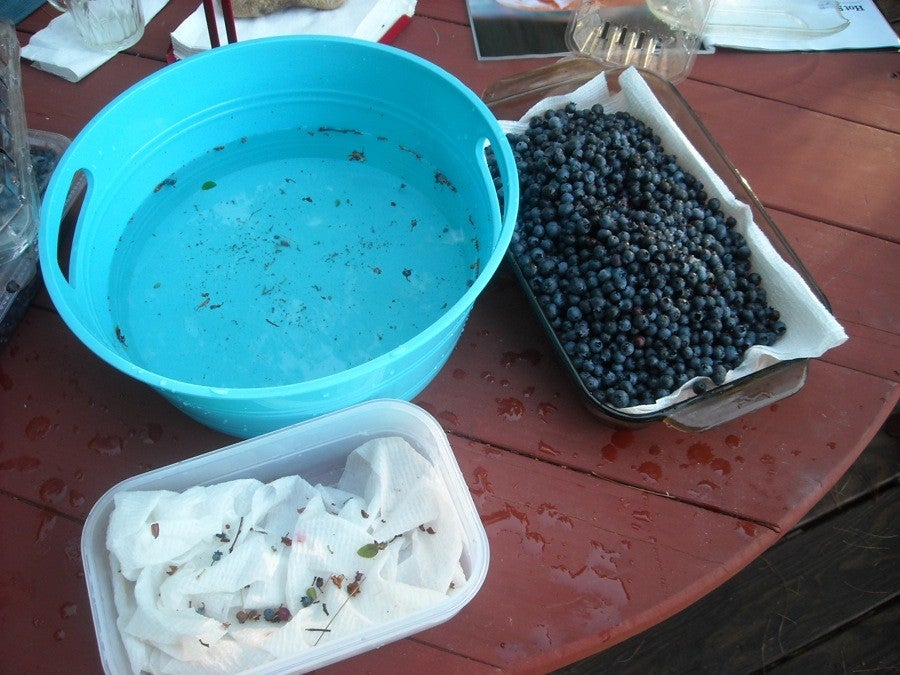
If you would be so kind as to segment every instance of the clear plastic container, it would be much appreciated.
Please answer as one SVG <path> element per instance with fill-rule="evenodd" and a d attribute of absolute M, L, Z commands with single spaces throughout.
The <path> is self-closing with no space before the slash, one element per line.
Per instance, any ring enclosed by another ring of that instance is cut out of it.
<path fill-rule="evenodd" d="M 712 44 L 727 46 L 735 40 L 748 47 L 755 45 L 761 47 L 771 43 L 772 39 L 807 39 L 835 34 L 847 27 L 851 23 L 841 12 L 840 3 L 835 0 L 824 0 L 820 2 L 810 2 L 806 0 L 717 0 L 709 16 L 704 34 Z"/>
<path fill-rule="evenodd" d="M 0 346 L 4 345 L 20 321 L 36 291 L 39 282 L 38 267 L 38 256 L 36 246 L 32 243 L 12 260 L 0 264 Z M 71 141 L 66 137 L 55 133 L 35 130 L 27 130 L 27 142 L 30 152 L 33 179 L 39 200 L 59 159 Z"/>
<path fill-rule="evenodd" d="M 113 597 L 113 582 L 106 545 L 106 533 L 116 494 L 123 491 L 159 489 L 181 491 L 196 485 L 208 485 L 243 478 L 253 478 L 266 482 L 288 475 L 299 475 L 312 484 L 336 485 L 349 454 L 365 442 L 377 437 L 400 436 L 430 461 L 446 485 L 463 530 L 462 566 L 467 583 L 436 605 L 322 644 L 251 672 L 292 673 L 309 671 L 384 645 L 447 621 L 460 611 L 476 594 L 486 578 L 489 560 L 488 538 L 445 434 L 433 417 L 414 405 L 400 400 L 382 399 L 358 405 L 137 476 L 122 481 L 104 494 L 90 510 L 82 535 L 82 557 L 101 662 L 106 673 L 130 672 L 129 660 L 116 623 L 117 613 Z"/>
<path fill-rule="evenodd" d="M 679 81 L 688 75 L 700 46 L 703 33 L 714 0 L 583 0 L 570 19 L 566 37 L 567 44 L 574 55 L 595 59 L 608 68 L 633 66 L 652 71 L 671 82 Z"/>
<path fill-rule="evenodd" d="M 30 160 L 21 79 L 19 42 L 15 29 L 7 21 L 0 21 L 0 171 L 2 175 L 0 182 L 0 265 L 14 260 L 33 243 L 36 236 L 39 220 L 39 208 Z"/>
<path fill-rule="evenodd" d="M 806 381 L 808 358 L 781 361 L 682 401 L 649 413 L 629 413 L 600 402 L 586 388 L 525 279 L 513 255 L 509 254 L 508 259 L 549 338 L 588 409 L 602 420 L 616 427 L 633 428 L 660 421 L 686 431 L 704 430 L 771 404 L 798 391 Z M 736 198 L 750 207 L 753 218 L 781 258 L 798 273 L 818 301 L 830 311 L 827 300 L 749 186 L 671 82 L 652 72 L 640 69 L 640 74 L 658 101 L 687 139 Z M 568 94 L 604 71 L 611 91 L 619 89 L 618 79 L 624 69 L 608 70 L 596 59 L 570 58 L 544 68 L 496 82 L 485 91 L 482 97 L 500 120 L 518 120 L 537 103 L 550 96 Z"/>

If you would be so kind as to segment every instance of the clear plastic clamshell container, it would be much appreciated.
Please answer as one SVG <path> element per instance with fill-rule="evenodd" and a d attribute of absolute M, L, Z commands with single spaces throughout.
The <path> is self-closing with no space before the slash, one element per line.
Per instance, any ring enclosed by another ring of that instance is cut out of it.
<path fill-rule="evenodd" d="M 21 79 L 19 43 L 15 30 L 8 22 L 0 21 L 0 171 L 2 175 L 0 182 L 0 265 L 14 260 L 32 244 L 37 233 L 39 208 L 30 160 Z"/>
<path fill-rule="evenodd" d="M 560 359 L 570 374 L 573 385 L 578 388 L 588 409 L 602 420 L 616 427 L 633 428 L 660 421 L 686 431 L 704 430 L 771 404 L 798 391 L 805 384 L 808 368 L 808 358 L 780 361 L 744 376 L 650 413 L 630 413 L 601 402 L 587 389 L 524 276 L 514 255 L 510 252 L 508 259 Z M 750 207 L 753 219 L 785 262 L 796 271 L 815 297 L 830 313 L 830 308 L 825 297 L 749 186 L 672 83 L 659 74 L 645 70 L 638 71 L 661 105 L 688 140 L 737 199 Z M 565 59 L 549 66 L 496 82 L 484 92 L 483 97 L 499 120 L 518 120 L 536 104 L 547 97 L 570 93 L 604 71 L 610 91 L 618 91 L 623 68 L 608 70 L 596 59 L 574 57 Z"/>
<path fill-rule="evenodd" d="M 38 287 L 39 281 L 37 247 L 32 243 L 14 258 L 6 262 L 0 263 L 0 346 L 5 344 L 23 317 Z M 35 199 L 39 203 L 54 168 L 71 141 L 67 137 L 50 132 L 28 129 L 26 139 L 29 147 L 32 176 L 36 193 Z"/>
<path fill-rule="evenodd" d="M 626 66 L 631 65 L 655 72 L 671 82 L 676 82 L 686 77 L 700 48 L 703 34 L 714 0 L 583 0 L 570 19 L 566 37 L 568 45 L 573 54 L 593 59 L 609 67 Z"/>

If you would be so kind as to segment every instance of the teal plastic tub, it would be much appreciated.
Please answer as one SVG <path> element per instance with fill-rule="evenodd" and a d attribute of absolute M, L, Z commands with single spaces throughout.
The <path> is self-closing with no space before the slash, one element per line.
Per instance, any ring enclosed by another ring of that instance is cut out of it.
<path fill-rule="evenodd" d="M 103 109 L 72 142 L 53 175 L 43 203 L 39 253 L 46 286 L 64 321 L 85 345 L 109 364 L 154 388 L 199 422 L 236 436 L 249 437 L 376 397 L 410 399 L 430 382 L 453 350 L 473 303 L 496 270 L 511 240 L 518 204 L 517 172 L 508 142 L 492 114 L 473 92 L 437 66 L 396 48 L 349 39 L 305 36 L 255 40 L 216 49 L 169 66 L 132 87 Z M 61 226 L 71 186 L 84 183 L 87 191 L 72 233 Z M 504 185 L 500 204 L 485 157 L 489 145 Z"/>

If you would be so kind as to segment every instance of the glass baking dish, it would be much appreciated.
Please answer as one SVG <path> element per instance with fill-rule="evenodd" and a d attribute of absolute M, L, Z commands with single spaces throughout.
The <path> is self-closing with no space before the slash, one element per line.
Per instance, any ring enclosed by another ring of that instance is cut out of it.
<path fill-rule="evenodd" d="M 586 387 L 529 285 L 514 255 L 510 252 L 507 257 L 559 357 L 589 410 L 604 421 L 616 427 L 633 428 L 661 421 L 673 427 L 688 431 L 704 430 L 771 404 L 798 391 L 806 381 L 809 358 L 800 358 L 776 362 L 753 372 L 652 412 L 635 413 L 615 408 L 596 399 Z M 826 298 L 746 182 L 674 86 L 660 75 L 639 68 L 640 75 L 664 109 L 698 152 L 738 200 L 749 206 L 754 220 L 776 251 L 807 285 L 814 296 L 830 314 L 831 310 Z M 609 70 L 596 60 L 573 56 L 541 69 L 497 81 L 484 92 L 483 98 L 499 120 L 518 120 L 535 104 L 550 96 L 568 94 L 604 71 L 611 93 L 620 90 L 619 79 L 625 68 Z"/>

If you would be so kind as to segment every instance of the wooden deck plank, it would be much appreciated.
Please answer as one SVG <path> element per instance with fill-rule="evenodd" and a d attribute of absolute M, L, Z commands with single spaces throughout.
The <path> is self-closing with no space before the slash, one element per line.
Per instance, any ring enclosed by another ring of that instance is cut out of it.
<path fill-rule="evenodd" d="M 418 647 L 403 645 L 379 650 L 373 658 L 360 661 L 368 672 L 388 672 L 412 652 L 411 663 L 427 662 L 425 647 L 439 650 L 448 665 L 458 659 L 459 672 L 482 671 L 491 666 L 520 667 L 523 660 L 574 659 L 596 651 L 599 642 L 613 643 L 638 623 L 648 624 L 688 603 L 697 589 L 717 584 L 742 566 L 755 549 L 771 545 L 775 537 L 748 524 L 649 494 L 636 494 L 633 490 L 588 476 L 573 487 L 569 471 L 454 438 L 454 446 L 490 535 L 492 563 L 488 583 L 458 618 L 415 637 Z M 12 578 L 22 559 L 18 551 L 26 547 L 29 528 L 0 532 L 7 543 L 5 557 L 0 559 L 0 574 Z M 49 512 L 44 518 L 71 528 L 64 540 L 69 549 L 77 552 L 78 528 L 74 521 Z M 53 584 L 34 596 L 35 613 L 54 606 Z M 19 524 L 25 518 L 8 512 L 9 504 L 40 511 L 2 493 L 0 507 Z M 580 634 L 585 621 L 590 621 L 596 632 L 575 645 L 566 638 Z M 537 568 L 546 568 L 550 580 L 535 588 L 532 582 Z M 35 588 L 37 579 L 17 579 L 15 589 Z M 535 482 L 521 483 L 522 463 L 534 466 L 528 470 Z M 668 603 L 659 604 L 658 598 L 677 588 Z M 549 649 L 557 639 L 563 647 Z M 679 533 L 680 527 L 688 527 L 690 534 Z M 627 608 L 629 619 L 621 619 Z"/>
<path fill-rule="evenodd" d="M 776 527 L 788 527 L 813 505 L 807 502 L 820 484 L 830 485 L 851 462 L 880 425 L 879 410 L 900 392 L 898 384 L 822 362 L 811 363 L 810 379 L 816 382 L 788 399 L 704 433 L 690 435 L 658 424 L 639 431 L 619 433 L 591 417 L 549 349 L 512 280 L 501 281 L 482 297 L 447 365 L 416 400 L 452 431 L 465 428 L 468 436 L 544 460 Z M 112 484 L 127 476 L 231 443 L 233 439 L 195 424 L 149 388 L 113 370 L 88 351 L 54 313 L 32 308 L 7 345 L 0 381 L 0 409 L 5 419 L 0 431 L 5 456 L 0 473 L 0 488 L 38 503 L 43 501 L 77 518 Z M 853 410 L 833 391 L 853 392 Z M 820 425 L 816 419 L 842 419 L 841 425 Z M 85 471 L 98 460 L 104 463 L 104 472 Z M 866 419 L 873 429 L 858 428 Z M 41 382 L 59 382 L 50 389 Z M 844 456 L 847 466 L 833 460 Z"/>
<path fill-rule="evenodd" d="M 53 313 L 31 308 L 6 346 L 0 373 L 0 399 L 5 407 L 0 408 L 0 489 L 38 504 L 45 504 L 74 518 L 84 518 L 92 505 L 106 490 L 121 479 L 232 443 L 232 438 L 203 427 L 175 410 L 167 401 L 138 382 L 123 376 L 90 353 Z"/>
<path fill-rule="evenodd" d="M 849 341 L 823 355 L 823 360 L 857 371 L 864 372 L 896 382 L 900 381 L 900 335 L 844 321 L 843 325 L 849 337 Z"/>
<path fill-rule="evenodd" d="M 416 15 L 431 17 L 447 21 L 469 25 L 469 18 L 465 0 L 418 0 L 416 7 Z"/>
<path fill-rule="evenodd" d="M 2 632 L 3 658 L 2 671 L 8 673 L 35 672 L 39 661 L 43 673 L 87 672 L 101 672 L 87 589 L 84 583 L 80 552 L 81 525 L 50 510 L 38 508 L 0 493 L 0 539 L 5 543 L 0 548 L 0 627 Z"/>
<path fill-rule="evenodd" d="M 40 671 L 49 675 L 77 672 L 102 672 L 86 586 L 83 580 L 80 553 L 81 524 L 48 509 L 42 509 L 0 493 L 0 537 L 5 543 L 0 552 L 0 605 L 3 609 L 0 621 L 5 646 L 16 645 L 16 649 L 4 649 L 3 673 L 32 673 L 39 664 Z M 399 667 L 422 671 L 437 658 L 455 673 L 491 673 L 496 669 L 463 656 L 449 653 L 413 639 L 406 639 L 386 646 L 366 655 L 345 661 L 326 672 L 396 673 Z M 61 561 L 65 562 L 65 574 L 61 575 Z"/>
<path fill-rule="evenodd" d="M 558 59 L 550 58 L 539 58 L 509 59 L 482 61 L 477 60 L 471 29 L 467 22 L 463 24 L 427 18 L 423 15 L 420 19 L 411 23 L 398 37 L 394 44 L 397 47 L 426 57 L 432 62 L 453 74 L 480 96 L 488 85 L 501 78 L 529 71 L 553 62 Z"/>
<path fill-rule="evenodd" d="M 571 662 L 679 610 L 699 593 L 724 581 L 748 563 L 747 550 L 761 551 L 775 542 L 775 534 L 756 525 L 587 475 L 573 480 L 573 471 L 453 436 L 452 444 L 490 539 L 491 563 L 485 587 L 454 620 L 418 635 L 416 639 L 452 652 L 462 649 L 478 660 L 511 670 L 546 671 L 554 663 Z"/>
<path fill-rule="evenodd" d="M 895 413 L 868 445 L 859 458 L 826 495 L 801 520 L 796 527 L 802 528 L 858 500 L 869 498 L 900 478 L 900 454 L 900 430 L 892 429 L 900 424 L 900 413 Z"/>
<path fill-rule="evenodd" d="M 468 658 L 464 656 L 443 651 L 422 643 L 416 638 L 409 638 L 401 641 L 392 643 L 362 655 L 348 659 L 315 671 L 324 675 L 359 675 L 363 672 L 367 675 L 395 675 L 400 672 L 419 673 L 432 672 L 436 662 L 439 658 L 442 671 L 462 675 L 482 675 L 502 673 L 500 669 Z"/>
<path fill-rule="evenodd" d="M 808 491 L 802 484 L 807 481 L 830 483 L 817 469 L 828 464 L 827 457 L 842 455 L 850 439 L 859 437 L 851 430 L 844 441 L 840 429 L 815 423 L 819 419 L 848 419 L 847 400 L 832 393 L 852 387 L 854 405 L 877 410 L 898 396 L 897 384 L 818 361 L 811 363 L 809 382 L 800 392 L 776 404 L 701 434 L 687 434 L 658 424 L 633 432 L 619 433 L 590 416 L 534 320 L 513 278 L 497 277 L 476 305 L 465 333 L 444 369 L 416 400 L 438 417 L 449 431 L 464 429 L 475 437 L 549 461 L 716 508 L 771 523 L 781 522 L 795 507 L 807 511 L 813 503 L 801 505 L 793 500 Z M 765 464 L 774 458 L 791 464 L 790 472 Z M 866 434 L 864 443 L 876 433 L 881 418 Z M 777 514 L 773 508 L 776 503 L 786 510 Z M 752 436 L 752 446 L 743 445 Z"/>
<path fill-rule="evenodd" d="M 814 672 L 826 673 L 839 671 L 846 673 L 887 673 L 900 671 L 900 649 L 890 635 L 896 635 L 897 627 L 900 623 L 900 603 L 896 599 L 886 607 L 869 613 L 860 619 L 843 626 L 832 634 L 827 635 L 810 648 L 766 668 L 767 675 L 807 675 Z"/>
<path fill-rule="evenodd" d="M 890 131 L 900 129 L 900 110 L 893 84 L 897 67 L 896 53 L 889 51 L 849 52 L 761 53 L 748 58 L 747 52 L 717 50 L 714 59 L 699 55 L 690 74 L 690 79 L 721 86 L 866 125 Z"/>
<path fill-rule="evenodd" d="M 492 548 L 495 552 L 492 574 L 503 578 L 507 609 L 518 596 L 533 604 L 524 615 L 543 619 L 541 612 L 552 612 L 553 603 L 542 597 L 541 589 L 530 588 L 528 593 L 515 593 L 516 584 L 527 585 L 527 580 L 520 578 L 523 573 L 532 574 L 534 567 L 521 565 L 522 555 L 530 559 L 529 550 L 552 548 L 566 553 L 551 560 L 563 568 L 576 552 L 568 549 L 554 534 L 579 525 L 586 520 L 599 521 L 599 530 L 614 532 L 613 539 L 627 535 L 620 529 L 631 521 L 631 528 L 646 528 L 646 542 L 656 544 L 655 564 L 664 572 L 673 561 L 674 551 L 690 549 L 697 551 L 711 550 L 706 541 L 679 540 L 679 530 L 716 539 L 728 534 L 727 520 L 718 518 L 721 527 L 710 530 L 707 525 L 686 527 L 678 512 L 664 513 L 654 529 L 650 494 L 642 496 L 643 503 L 628 502 L 615 494 L 622 486 L 609 486 L 613 494 L 594 494 L 593 484 L 584 486 L 581 492 L 590 493 L 589 499 L 576 495 L 569 500 L 558 500 L 557 496 L 572 496 L 569 490 L 558 490 L 548 475 L 559 472 L 551 467 L 541 467 L 529 472 L 534 478 L 513 505 L 507 502 L 493 515 L 484 512 L 497 504 L 495 495 L 505 493 L 502 481 L 511 481 L 523 472 L 506 470 L 496 465 L 485 468 L 485 461 L 500 454 L 493 450 L 463 441 L 454 440 L 454 447 L 461 459 L 466 476 L 492 537 Z M 476 615 L 466 608 L 459 619 L 414 638 L 416 645 L 405 641 L 341 665 L 336 672 L 363 666 L 367 672 L 389 672 L 399 664 L 426 663 L 430 646 L 444 644 L 440 649 L 446 659 L 445 649 L 472 639 L 474 630 L 481 634 L 495 622 L 497 603 L 485 602 Z M 608 543 L 609 549 L 598 548 L 595 541 L 585 548 L 599 570 L 627 569 L 627 573 L 617 578 L 624 588 L 628 578 L 645 574 L 629 556 L 639 557 L 642 562 L 651 557 L 639 546 L 637 550 Z M 35 619 L 35 628 L 44 627 L 45 617 L 51 617 L 58 605 L 61 619 L 70 619 L 74 612 L 87 612 L 86 598 L 58 603 L 52 587 L 32 581 L 16 588 L 40 588 L 29 600 Z M 68 520 L 46 511 L 34 528 L 36 545 L 51 542 L 64 545 L 67 556 L 77 556 L 77 531 Z M 456 672 L 480 672 L 487 665 L 461 658 Z M 3 512 L 11 517 L 10 508 L 31 508 L 4 496 Z M 55 621 L 64 633 L 53 632 L 54 642 L 71 636 L 64 621 Z M 608 574 L 600 585 L 608 595 L 617 577 Z M 22 532 L 1 534 L 7 542 L 15 541 L 19 550 Z M 569 584 L 577 586 L 579 593 L 592 593 L 590 583 L 575 583 L 576 575 Z M 731 526 L 742 536 L 748 535 L 742 524 L 733 522 Z M 558 603 L 566 613 L 572 612 L 573 602 Z M 16 556 L 17 569 L 41 571 L 30 563 L 22 569 Z M 545 589 L 549 595 L 559 597 L 561 588 Z M 498 534 L 497 527 L 506 522 L 506 534 Z M 616 496 L 620 500 L 613 510 L 607 508 Z M 511 537 L 508 546 L 497 544 L 506 537 Z M 893 460 L 896 456 L 886 452 L 883 458 Z M 575 531 L 576 539 L 582 539 L 582 532 Z M 554 495 L 552 502 L 546 500 L 547 494 Z M 52 663 L 48 663 L 48 672 L 53 672 Z M 0 563 L 0 571 L 8 567 Z M 711 620 L 704 614 L 704 623 Z M 565 579 L 562 568 L 559 577 Z M 561 623 L 557 618 L 552 625 Z M 838 488 L 845 495 L 843 486 Z"/>
<path fill-rule="evenodd" d="M 900 135 L 861 124 L 857 124 L 788 104 L 752 96 L 718 86 L 687 80 L 678 87 L 717 141 L 766 206 L 898 242 L 896 214 L 900 209 L 900 199 L 895 188 L 896 176 L 900 174 Z"/>
<path fill-rule="evenodd" d="M 826 353 L 823 360 L 900 382 L 900 272 L 900 244 L 772 209 L 770 215 L 776 223 L 829 301 L 833 312 L 850 336 L 850 340 L 843 345 Z"/>
<path fill-rule="evenodd" d="M 163 67 L 163 63 L 133 56 L 125 55 L 107 63 L 79 83 L 70 83 L 56 76 L 23 64 L 23 92 L 27 105 L 27 119 L 29 128 L 61 134 L 71 139 L 81 130 L 89 119 L 95 115 L 111 100 L 110 91 L 120 92 L 147 76 Z M 72 100 L 78 100 L 78 106 L 71 105 Z"/>
<path fill-rule="evenodd" d="M 644 633 L 561 672 L 614 672 L 626 668 L 631 672 L 652 672 L 664 663 L 667 672 L 745 672 L 768 671 L 768 665 L 813 645 L 842 625 L 892 603 L 900 586 L 900 568 L 895 564 L 900 550 L 895 526 L 900 512 L 900 489 L 896 485 L 877 495 L 782 541 L 746 568 L 742 573 L 678 615 Z M 830 663 L 825 672 L 832 672 L 839 661 Z M 886 643 L 873 656 L 880 659 Z M 672 649 L 675 644 L 691 646 L 684 649 Z M 896 645 L 891 658 L 896 661 Z M 787 672 L 813 672 L 805 669 Z"/>
<path fill-rule="evenodd" d="M 620 434 L 586 417 L 523 303 L 499 278 L 479 304 L 449 365 L 419 399 L 446 426 L 489 533 L 494 558 L 487 586 L 459 617 L 418 637 L 350 662 L 347 669 L 389 673 L 407 663 L 424 670 L 433 661 L 462 672 L 529 666 L 538 671 L 587 655 L 671 614 L 732 575 L 777 537 L 768 527 L 789 527 L 811 504 L 801 497 L 837 480 L 898 395 L 896 364 L 896 314 L 867 315 L 850 303 L 853 292 L 867 296 L 860 304 L 894 300 L 897 285 L 867 286 L 877 267 L 891 263 L 894 249 L 881 245 L 869 270 L 863 257 L 843 264 L 839 256 L 869 234 L 898 240 L 895 232 L 878 230 L 877 217 L 897 211 L 890 183 L 871 183 L 880 196 L 869 212 L 857 213 L 868 196 L 856 164 L 874 159 L 889 176 L 896 173 L 897 161 L 871 152 L 885 136 L 846 99 L 858 85 L 828 94 L 814 72 L 810 86 L 758 96 L 714 79 L 684 83 L 688 97 L 756 189 L 762 178 L 767 205 L 791 211 L 799 241 L 805 228 L 839 226 L 849 234 L 829 247 L 808 240 L 805 254 L 830 286 L 854 339 L 811 368 L 810 383 L 796 396 L 704 435 L 685 435 L 665 428 Z M 6 634 L 48 660 L 46 672 L 78 662 L 97 667 L 89 621 L 79 620 L 78 647 L 73 652 L 65 619 L 74 611 L 84 619 L 84 597 L 54 605 L 63 589 L 74 587 L 60 575 L 59 556 L 70 554 L 79 521 L 102 490 L 125 476 L 229 443 L 232 439 L 199 427 L 149 390 L 108 368 L 86 351 L 50 311 L 32 310 L 3 360 L 0 381 L 0 508 L 19 527 L 0 529 L 5 542 L 24 542 L 0 555 L 0 576 L 7 579 L 26 554 L 35 574 L 13 578 L 12 606 L 38 607 L 40 617 Z M 420 18 L 398 38 L 398 46 L 431 56 L 478 92 L 499 76 L 534 68 L 546 59 L 475 63 L 463 0 L 422 0 Z M 101 78 L 113 77 L 119 90 L 135 79 L 134 56 L 113 60 L 72 91 L 60 80 L 27 68 L 26 86 L 32 126 L 72 135 L 82 124 L 66 106 L 86 95 L 85 111 L 97 111 L 106 101 Z M 814 567 L 793 569 L 814 576 L 813 607 L 799 607 L 791 587 L 765 567 L 758 575 L 769 587 L 782 589 L 775 608 L 795 622 L 821 611 L 848 579 Z M 157 60 L 139 59 L 145 73 L 161 67 L 167 35 L 197 0 L 172 0 L 136 48 Z M 812 158 L 783 157 L 777 152 L 808 135 L 833 134 L 811 142 Z M 787 625 L 788 649 L 815 648 L 816 632 Z M 766 654 L 783 664 L 776 631 L 757 630 Z M 891 110 L 873 93 L 873 116 L 890 121 Z M 55 611 L 64 634 L 47 631 L 33 640 Z M 733 123 L 750 112 L 762 121 L 748 131 Z M 34 590 L 41 575 L 56 574 L 61 584 Z M 880 529 L 896 521 L 896 501 L 892 513 L 873 520 Z M 28 542 L 31 525 L 37 545 L 52 539 L 56 549 L 37 549 Z M 844 127 L 837 109 L 844 104 L 856 126 Z M 896 593 L 896 571 L 879 578 Z M 861 501 L 830 517 L 830 524 L 861 506 Z M 753 597 L 739 609 L 761 612 Z M 21 660 L 16 671 L 33 670 L 34 661 Z M 818 171 L 818 182 L 801 174 L 809 168 Z M 868 520 L 843 523 L 859 530 Z M 564 431 L 569 424 L 583 429 L 575 435 Z M 17 517 L 17 508 L 31 509 L 30 516 Z M 858 163 L 842 161 L 859 151 Z M 880 92 L 893 90 L 873 79 Z M 670 663 L 671 641 L 662 657 Z M 748 147 L 742 157 L 730 148 Z M 864 568 L 854 560 L 851 575 Z M 791 132 L 776 139 L 777 127 Z M 4 608 L 8 589 L 0 584 Z M 837 186 L 850 173 L 849 187 Z"/>
<path fill-rule="evenodd" d="M 44 73 L 31 72 L 26 79 L 26 94 L 34 108 L 42 110 L 43 114 L 32 114 L 29 120 L 32 127 L 62 133 L 70 137 L 77 133 L 79 121 L 71 118 L 71 109 L 60 105 L 69 87 L 76 86 Z M 423 21 L 415 23 L 401 35 L 402 46 L 413 51 L 425 51 L 431 46 L 429 41 L 444 40 L 457 46 L 463 46 L 470 38 L 455 25 L 439 21 Z M 477 90 L 498 77 L 527 69 L 528 64 L 521 60 L 500 62 L 484 62 L 476 64 L 474 71 L 470 64 L 466 69 L 468 84 Z M 96 113 L 107 101 L 100 93 L 99 81 L 87 79 L 79 89 L 79 96 L 87 102 L 86 106 L 91 114 Z M 828 182 L 842 181 L 847 174 L 843 169 L 823 172 L 822 167 L 827 166 L 843 167 L 842 163 L 834 164 L 832 158 L 822 159 L 815 159 L 816 167 L 815 175 L 817 180 Z M 471 57 L 462 57 L 460 50 L 454 47 L 446 52 L 450 59 L 442 65 L 456 71 L 462 69 L 461 62 Z M 873 204 L 874 211 L 879 213 L 894 212 L 898 204 L 895 199 L 891 199 L 883 205 Z M 818 218 L 821 222 L 832 222 L 839 208 L 829 208 L 821 208 Z M 780 106 L 774 102 L 757 99 L 758 103 L 778 110 L 787 109 L 801 115 L 809 112 L 793 109 L 789 106 Z M 838 219 L 841 226 L 853 229 L 863 229 L 869 226 L 864 222 L 845 221 Z M 882 220 L 880 227 L 887 236 L 896 236 L 891 226 L 892 220 L 888 218 Z M 821 200 L 817 190 L 813 191 L 816 202 L 827 202 L 831 197 L 832 190 L 824 189 L 825 198 Z M 868 317 L 887 316 L 896 318 L 896 312 L 865 312 Z M 756 183 L 752 175 L 753 168 L 738 162 L 739 169 L 751 176 L 751 182 Z M 896 260 L 898 256 L 895 245 L 892 252 L 886 248 L 887 261 Z M 712 105 L 705 101 L 716 96 L 707 92 L 709 85 L 697 85 L 706 87 L 705 92 L 704 106 Z M 765 156 L 764 161 L 766 173 L 771 173 L 772 162 Z M 881 142 L 875 137 L 869 138 L 867 133 L 867 143 L 871 146 L 877 145 Z M 129 79 L 123 79 L 120 86 L 124 88 L 136 81 L 133 77 Z M 724 92 L 722 101 L 734 96 L 742 98 L 740 94 Z M 784 221 L 796 216 L 780 212 L 779 219 Z M 819 136 L 828 138 L 826 145 L 833 145 L 830 134 L 826 131 Z M 805 120 L 798 120 L 787 126 L 806 126 Z M 881 168 L 886 180 L 889 180 L 893 172 Z M 861 181 L 849 181 L 850 188 L 855 190 Z M 782 183 L 783 175 L 772 177 L 776 184 Z M 716 108 L 710 108 L 710 114 L 721 116 Z M 845 203 L 844 195 L 838 195 L 835 201 Z M 900 266 L 887 264 L 886 270 L 896 269 Z M 866 157 L 867 165 L 878 166 L 878 162 L 872 162 Z M 103 77 L 116 76 L 117 72 L 112 70 Z M 546 60 L 534 60 L 530 65 L 535 66 Z M 729 118 L 726 128 L 734 128 Z M 792 173 L 804 173 L 799 169 L 791 169 Z M 895 162 L 900 153 L 893 152 Z M 103 68 L 112 68 L 115 63 L 111 63 Z M 148 74 L 156 67 L 152 67 L 143 74 Z M 869 269 L 876 270 L 876 265 L 869 265 Z M 747 146 L 760 146 L 757 142 Z M 891 244 L 887 242 L 884 246 L 889 248 Z M 869 293 L 861 297 L 872 297 Z M 895 302 L 886 306 L 896 306 Z M 886 149 L 887 154 L 891 154 L 890 150 Z M 719 137 L 720 142 L 726 143 Z"/>
<path fill-rule="evenodd" d="M 772 209 L 770 215 L 830 302 L 835 316 L 839 319 L 894 334 L 900 333 L 900 242 L 892 242 Z"/>
<path fill-rule="evenodd" d="M 694 506 L 453 436 L 452 443 L 490 538 L 491 565 L 487 584 L 456 619 L 417 636 L 415 641 L 449 654 L 467 654 L 461 666 L 546 669 L 550 664 L 578 659 L 674 613 L 742 568 L 751 558 L 777 540 L 774 531 Z M 190 457 L 189 447 L 168 435 L 169 426 L 151 443 L 139 434 L 126 440 L 101 438 L 93 450 L 68 445 L 61 453 L 39 452 L 40 466 L 20 468 L 16 445 L 3 442 L 4 479 L 12 490 L 27 485 L 29 475 L 49 469 L 57 477 L 105 452 L 104 467 L 120 467 L 126 474 L 128 464 L 161 447 L 164 453 Z M 97 487 L 110 487 L 82 471 L 74 481 L 53 477 L 38 486 L 38 499 L 55 511 L 84 513 L 94 501 Z M 39 440 L 52 439 L 56 429 L 71 430 L 68 423 L 51 424 L 30 422 L 31 434 Z M 21 548 L 28 529 L 5 532 L 8 552 Z M 122 414 L 98 399 L 96 407 L 103 417 Z M 0 574 L 22 562 L 12 555 L 0 567 Z M 16 501 L 4 490 L 1 507 Z M 74 522 L 59 514 L 54 520 Z M 81 423 L 91 429 L 90 418 Z M 584 634 L 586 621 L 592 629 Z"/>
<path fill-rule="evenodd" d="M 892 89 L 897 55 L 889 50 L 861 52 L 762 53 L 751 55 L 742 51 L 718 49 L 714 57 L 698 56 L 689 77 L 693 80 L 722 86 L 739 91 L 888 130 L 900 129 L 900 112 Z M 464 0 L 418 0 L 416 14 L 469 26 L 469 18 Z"/>

